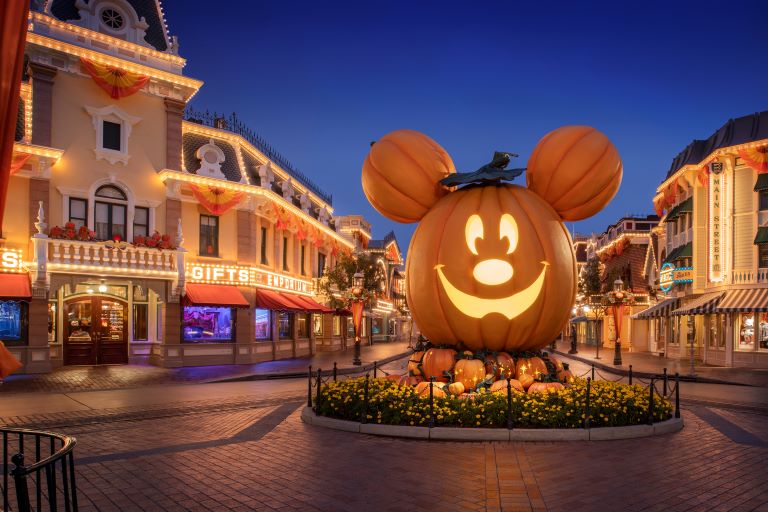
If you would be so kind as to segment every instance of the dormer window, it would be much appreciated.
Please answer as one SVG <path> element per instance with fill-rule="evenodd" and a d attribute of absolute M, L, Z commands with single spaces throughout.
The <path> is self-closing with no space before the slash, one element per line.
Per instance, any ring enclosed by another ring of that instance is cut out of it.
<path fill-rule="evenodd" d="M 104 159 L 113 164 L 119 163 L 126 164 L 130 156 L 128 150 L 128 143 L 133 125 L 139 122 L 141 118 L 130 115 L 113 105 L 100 108 L 86 106 L 85 110 L 92 116 L 92 123 L 96 133 L 96 146 L 94 150 L 97 159 Z"/>
<path fill-rule="evenodd" d="M 102 140 L 102 146 L 104 149 L 108 149 L 116 151 L 121 151 L 121 123 L 110 121 L 103 121 Z"/>
<path fill-rule="evenodd" d="M 101 22 L 107 27 L 111 29 L 116 31 L 122 29 L 125 23 L 123 15 L 119 12 L 111 8 L 106 8 L 101 13 Z"/>

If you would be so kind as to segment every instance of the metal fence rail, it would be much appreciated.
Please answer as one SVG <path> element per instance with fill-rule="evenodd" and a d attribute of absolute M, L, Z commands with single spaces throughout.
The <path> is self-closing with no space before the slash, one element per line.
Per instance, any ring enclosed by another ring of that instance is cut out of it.
<path fill-rule="evenodd" d="M 3 469 L 2 490 L 4 511 L 30 512 L 36 510 L 76 512 L 78 508 L 74 463 L 74 448 L 77 442 L 74 437 L 54 433 L 24 429 L 1 428 L 3 448 Z"/>

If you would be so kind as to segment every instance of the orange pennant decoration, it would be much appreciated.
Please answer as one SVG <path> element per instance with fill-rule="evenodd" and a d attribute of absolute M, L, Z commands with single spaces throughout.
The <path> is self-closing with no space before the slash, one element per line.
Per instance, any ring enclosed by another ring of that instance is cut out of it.
<path fill-rule="evenodd" d="M 24 165 L 31 156 L 30 154 L 17 153 L 13 155 L 13 156 L 10 168 L 10 175 L 16 174 Z"/>
<path fill-rule="evenodd" d="M 708 166 L 703 166 L 705 167 L 700 168 L 697 173 L 697 177 L 699 181 L 703 187 L 707 188 L 709 184 L 709 170 Z"/>
<path fill-rule="evenodd" d="M 662 217 L 664 212 L 663 201 L 664 203 L 664 197 L 657 199 L 656 198 L 653 202 L 655 212 L 658 217 Z"/>
<path fill-rule="evenodd" d="M 768 146 L 762 146 L 762 147 L 740 150 L 738 152 L 744 163 L 761 174 L 764 173 L 768 173 Z"/>
<path fill-rule="evenodd" d="M 193 194 L 200 204 L 210 212 L 215 215 L 221 215 L 238 205 L 244 196 L 244 192 L 233 191 L 209 185 L 202 186 L 190 185 Z"/>
<path fill-rule="evenodd" d="M 144 87 L 149 80 L 149 76 L 124 70 L 111 66 L 95 62 L 85 58 L 81 57 L 80 61 L 85 72 L 90 75 L 93 80 L 114 99 L 130 96 Z"/>
<path fill-rule="evenodd" d="M 297 231 L 296 235 L 298 240 L 302 241 L 306 239 L 307 237 L 307 232 L 306 223 L 302 220 L 298 226 L 297 227 Z"/>

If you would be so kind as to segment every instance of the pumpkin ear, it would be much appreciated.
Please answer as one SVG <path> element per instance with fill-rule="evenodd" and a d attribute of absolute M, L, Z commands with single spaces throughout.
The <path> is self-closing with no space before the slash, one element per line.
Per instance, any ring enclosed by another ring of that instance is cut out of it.
<path fill-rule="evenodd" d="M 590 217 L 604 208 L 612 199 L 618 191 L 622 177 L 622 163 L 616 148 L 602 132 L 587 126 L 564 126 L 549 133 L 540 140 L 529 159 L 526 175 L 527 187 L 535 192 L 549 203 L 565 221 L 576 221 Z"/>
<path fill-rule="evenodd" d="M 440 184 L 440 180 L 455 172 L 455 167 L 451 158 L 443 148 L 428 136 L 413 130 L 397 130 L 386 135 L 372 145 L 363 165 L 362 172 L 362 184 L 364 193 L 373 207 L 387 218 L 404 223 L 418 222 L 438 200 L 451 190 Z"/>

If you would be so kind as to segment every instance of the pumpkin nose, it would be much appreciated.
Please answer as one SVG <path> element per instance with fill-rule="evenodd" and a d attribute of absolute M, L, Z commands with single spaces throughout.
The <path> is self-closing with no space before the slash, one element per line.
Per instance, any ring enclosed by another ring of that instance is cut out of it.
<path fill-rule="evenodd" d="M 513 274 L 513 267 L 509 262 L 498 259 L 490 259 L 479 262 L 473 269 L 473 277 L 479 282 L 486 285 L 498 285 L 506 282 L 512 278 Z"/>

